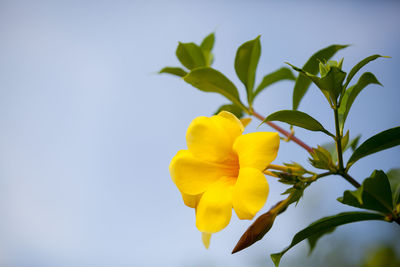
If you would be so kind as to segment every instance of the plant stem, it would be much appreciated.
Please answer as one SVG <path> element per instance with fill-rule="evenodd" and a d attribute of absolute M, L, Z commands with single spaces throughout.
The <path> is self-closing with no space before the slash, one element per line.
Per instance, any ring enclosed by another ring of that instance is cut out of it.
<path fill-rule="evenodd" d="M 266 124 L 273 128 L 282 134 L 287 137 L 294 142 L 306 150 L 310 153 L 314 152 L 313 151 L 313 149 L 302 141 L 296 137 L 291 133 L 285 130 L 272 122 L 267 121 Z M 252 115 L 262 121 L 266 120 L 265 119 L 264 117 L 255 111 L 253 109 Z"/>
<path fill-rule="evenodd" d="M 339 173 L 340 175 L 355 187 L 358 188 L 361 186 L 358 182 L 347 173 L 345 172 L 341 173 Z"/>
<path fill-rule="evenodd" d="M 336 106 L 334 109 L 335 126 L 336 132 L 336 137 L 335 139 L 337 152 L 338 158 L 339 168 L 339 172 L 343 172 L 344 168 L 342 152 L 341 140 L 341 136 L 339 127 L 338 110 Z"/>
<path fill-rule="evenodd" d="M 264 170 L 263 173 L 272 177 L 280 178 L 277 176 L 277 175 L 270 171 L 266 170 Z"/>
<path fill-rule="evenodd" d="M 358 189 L 361 185 L 345 171 L 343 161 L 343 153 L 341 141 L 341 135 L 339 125 L 338 113 L 338 109 L 336 105 L 333 109 L 334 111 L 335 125 L 336 133 L 336 137 L 335 139 L 337 152 L 338 158 L 338 163 L 339 167 L 338 174 L 340 175 L 350 183 Z"/>
<path fill-rule="evenodd" d="M 322 173 L 317 175 L 315 179 L 316 180 L 323 177 L 328 176 L 335 173 L 332 172 L 330 171 L 328 172 Z"/>

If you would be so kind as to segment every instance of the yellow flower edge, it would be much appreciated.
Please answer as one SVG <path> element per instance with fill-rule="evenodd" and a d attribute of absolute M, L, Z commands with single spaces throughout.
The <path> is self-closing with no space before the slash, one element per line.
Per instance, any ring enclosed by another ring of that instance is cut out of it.
<path fill-rule="evenodd" d="M 223 111 L 217 115 L 210 117 L 197 117 L 191 123 L 186 134 L 188 150 L 180 150 L 171 161 L 169 168 L 172 179 L 182 195 L 185 205 L 196 209 L 196 226 L 203 234 L 203 243 L 209 245 L 209 239 L 207 234 L 211 234 L 220 231 L 228 225 L 232 215 L 232 207 L 240 219 L 252 219 L 265 204 L 269 191 L 269 185 L 262 171 L 276 158 L 279 147 L 279 134 L 272 132 L 259 132 L 243 134 L 244 127 L 241 121 L 230 112 Z"/>

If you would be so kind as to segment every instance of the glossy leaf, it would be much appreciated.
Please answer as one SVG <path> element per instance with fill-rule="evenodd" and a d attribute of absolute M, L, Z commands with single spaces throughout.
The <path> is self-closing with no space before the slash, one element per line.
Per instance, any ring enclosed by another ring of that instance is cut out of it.
<path fill-rule="evenodd" d="M 350 71 L 346 79 L 346 81 L 344 87 L 344 88 L 348 88 L 347 87 L 351 80 L 358 71 L 364 66 L 370 62 L 380 57 L 384 57 L 386 56 L 377 55 L 377 54 L 368 57 L 362 60 L 353 67 Z"/>
<path fill-rule="evenodd" d="M 227 105 L 223 105 L 213 114 L 215 115 L 221 112 L 222 111 L 226 111 L 230 112 L 235 115 L 239 119 L 243 117 L 244 113 L 242 109 L 236 105 L 232 104 L 225 104 Z"/>
<path fill-rule="evenodd" d="M 279 121 L 283 122 L 309 130 L 314 131 L 319 131 L 329 134 L 327 135 L 331 135 L 318 121 L 306 113 L 294 110 L 283 110 L 276 112 L 268 116 L 263 122 L 270 121 Z"/>
<path fill-rule="evenodd" d="M 183 76 L 187 75 L 187 72 L 181 68 L 177 67 L 166 67 L 159 71 L 160 75 L 161 74 L 163 73 L 175 75 L 181 77 L 185 77 Z"/>
<path fill-rule="evenodd" d="M 392 191 L 393 205 L 394 206 L 399 205 L 400 203 L 400 168 L 395 168 L 397 169 L 392 169 L 387 172 L 387 176 L 389 180 L 390 186 Z"/>
<path fill-rule="evenodd" d="M 184 66 L 190 70 L 191 70 L 198 67 L 202 67 L 206 65 L 206 60 L 203 53 L 202 49 L 197 45 L 194 43 L 179 43 L 179 44 L 176 51 L 176 55 L 179 60 L 182 64 Z"/>
<path fill-rule="evenodd" d="M 186 76 L 185 75 L 184 80 L 193 86 L 203 91 L 208 92 L 215 92 L 220 94 L 224 96 L 238 106 L 244 110 L 247 108 L 241 103 L 239 96 L 238 91 L 236 87 L 228 78 L 218 71 L 214 69 L 207 67 L 201 67 L 203 68 L 198 68 L 192 71 Z"/>
<path fill-rule="evenodd" d="M 287 67 L 283 67 L 271 73 L 266 75 L 256 89 L 253 95 L 253 99 L 261 92 L 266 88 L 271 85 L 277 82 L 285 80 L 295 80 L 296 78 L 290 69 L 286 68 Z"/>
<path fill-rule="evenodd" d="M 387 176 L 383 171 L 375 170 L 369 178 L 365 179 L 361 187 L 354 191 L 350 191 L 348 190 L 344 192 L 343 197 L 337 199 L 341 202 L 341 203 L 352 206 L 364 209 L 373 210 L 385 213 L 392 213 L 393 207 L 392 193 L 390 184 Z"/>
<path fill-rule="evenodd" d="M 350 109 L 354 101 L 358 95 L 364 88 L 370 84 L 377 84 L 381 85 L 381 84 L 372 73 L 367 72 L 362 74 L 357 83 L 353 86 L 347 89 L 343 97 L 338 111 L 340 120 L 339 118 L 340 128 L 342 129 L 344 128 L 344 124 Z"/>
<path fill-rule="evenodd" d="M 370 138 L 360 145 L 354 152 L 348 161 L 346 169 L 349 169 L 355 162 L 364 157 L 377 152 L 399 145 L 400 145 L 400 127 L 395 127 L 382 132 Z"/>
<path fill-rule="evenodd" d="M 273 254 L 272 253 L 271 257 L 276 267 L 278 267 L 282 256 L 290 249 L 297 244 L 305 239 L 312 238 L 312 242 L 316 243 L 317 239 L 314 238 L 316 237 L 320 238 L 322 236 L 321 233 L 329 233 L 333 229 L 338 226 L 350 223 L 368 220 L 384 220 L 384 216 L 379 214 L 362 212 L 345 212 L 332 216 L 323 218 L 311 224 L 307 227 L 297 233 L 292 240 L 291 244 L 285 249 L 279 253 Z"/>
<path fill-rule="evenodd" d="M 321 61 L 323 62 L 328 60 L 338 51 L 342 49 L 347 47 L 349 45 L 331 45 L 317 52 L 309 58 L 309 59 L 305 64 L 302 69 L 307 72 L 313 75 L 317 74 L 319 70 L 319 62 Z M 305 77 L 301 75 L 299 75 L 296 80 L 293 93 L 293 108 L 294 110 L 298 109 L 299 105 L 301 101 L 308 89 L 311 83 L 311 81 Z"/>
<path fill-rule="evenodd" d="M 235 70 L 238 77 L 246 87 L 247 95 L 249 102 L 253 99 L 252 97 L 257 67 L 261 53 L 260 36 L 259 36 L 253 40 L 246 42 L 239 47 L 236 54 L 235 63 Z"/>

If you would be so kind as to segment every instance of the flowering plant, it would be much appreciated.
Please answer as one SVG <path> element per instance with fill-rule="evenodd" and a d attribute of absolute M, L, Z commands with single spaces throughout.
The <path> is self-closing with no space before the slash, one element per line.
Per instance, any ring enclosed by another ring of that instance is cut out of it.
<path fill-rule="evenodd" d="M 196 226 L 203 234 L 203 242 L 208 247 L 211 234 L 221 230 L 228 225 L 233 208 L 240 219 L 252 219 L 263 206 L 267 198 L 269 187 L 264 174 L 277 178 L 279 182 L 290 186 L 283 194 L 288 196 L 273 206 L 267 213 L 260 215 L 241 237 L 232 253 L 245 249 L 264 237 L 272 226 L 276 217 L 286 210 L 288 206 L 300 200 L 306 188 L 322 177 L 333 175 L 341 177 L 351 184 L 356 190 L 346 190 L 338 201 L 342 204 L 366 210 L 345 212 L 322 218 L 297 233 L 288 247 L 270 256 L 277 267 L 281 258 L 288 250 L 307 238 L 311 251 L 323 235 L 332 232 L 337 226 L 361 221 L 372 220 L 400 223 L 400 171 L 397 169 L 387 172 L 376 170 L 360 184 L 350 173 L 350 168 L 362 158 L 400 144 L 400 126 L 383 131 L 369 138 L 359 146 L 360 135 L 350 139 L 349 130 L 345 131 L 345 123 L 352 105 L 361 91 L 368 85 L 380 83 L 373 73 L 367 72 L 363 73 L 356 82 L 350 85 L 355 75 L 367 64 L 384 56 L 372 55 L 360 61 L 347 74 L 342 68 L 343 59 L 337 61 L 329 60 L 339 51 L 348 45 L 331 45 L 317 52 L 300 68 L 288 63 L 289 67 L 284 67 L 264 76 L 261 82 L 255 87 L 255 79 L 257 67 L 261 53 L 260 36 L 243 44 L 237 50 L 234 66 L 236 73 L 246 90 L 246 105 L 240 99 L 237 87 L 221 72 L 211 67 L 214 57 L 212 51 L 215 38 L 214 34 L 210 34 L 198 45 L 194 43 L 179 43 L 175 54 L 184 67 L 165 67 L 159 72 L 175 75 L 201 91 L 219 93 L 231 102 L 220 107 L 214 116 L 196 118 L 190 125 L 186 135 L 188 149 L 179 151 L 171 161 L 170 170 L 172 178 L 182 195 L 185 205 L 196 209 Z M 242 135 L 244 128 L 243 122 L 239 120 L 244 114 L 257 118 L 281 134 L 286 141 L 291 141 L 305 149 L 309 156 L 310 167 L 305 167 L 294 161 L 283 166 L 271 164 L 278 152 L 279 142 L 279 133 L 258 132 Z M 292 109 L 278 111 L 265 118 L 255 111 L 253 104 L 256 97 L 267 87 L 282 80 L 294 81 Z M 335 133 L 328 131 L 321 123 L 311 116 L 298 110 L 300 103 L 311 84 L 316 85 L 324 96 L 333 112 Z M 333 139 L 330 145 L 311 147 L 294 135 L 293 126 L 300 127 L 310 131 L 320 132 Z M 291 131 L 286 131 L 272 121 L 278 121 L 289 124 Z M 352 154 L 346 163 L 342 157 L 345 150 L 352 150 Z M 297 78 L 292 70 L 298 73 Z"/>

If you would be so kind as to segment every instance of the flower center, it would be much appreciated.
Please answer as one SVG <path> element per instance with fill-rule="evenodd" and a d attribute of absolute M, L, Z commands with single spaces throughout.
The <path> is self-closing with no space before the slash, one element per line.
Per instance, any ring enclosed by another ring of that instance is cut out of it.
<path fill-rule="evenodd" d="M 239 164 L 239 159 L 237 154 L 232 152 L 229 156 L 227 160 L 224 162 L 224 166 L 227 170 L 229 174 L 229 177 L 233 177 L 237 179 L 237 178 L 239 174 L 240 165 Z"/>

